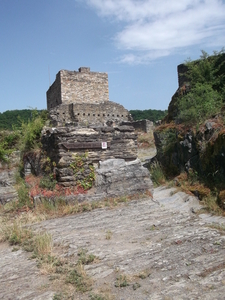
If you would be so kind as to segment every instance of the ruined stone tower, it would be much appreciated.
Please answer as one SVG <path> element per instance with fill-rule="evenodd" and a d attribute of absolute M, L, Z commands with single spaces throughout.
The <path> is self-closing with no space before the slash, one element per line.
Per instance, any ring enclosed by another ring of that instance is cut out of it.
<path fill-rule="evenodd" d="M 50 117 L 50 123 L 51 127 L 45 127 L 42 132 L 42 143 L 44 152 L 54 164 L 54 174 L 59 184 L 65 187 L 78 186 L 82 186 L 84 189 L 92 187 L 94 182 L 95 193 L 98 197 L 115 196 L 127 194 L 133 194 L 147 190 L 152 186 L 149 176 L 149 172 L 141 166 L 141 162 L 137 158 L 137 137 L 134 128 L 130 122 L 132 119 L 128 111 L 122 105 L 109 101 L 108 84 L 108 77 L 107 73 L 90 72 L 90 68 L 83 67 L 76 71 L 69 71 L 63 70 L 59 71 L 54 82 L 47 92 L 47 105 Z"/>
<path fill-rule="evenodd" d="M 118 124 L 123 121 L 129 121 L 132 119 L 128 111 L 123 106 L 109 100 L 108 85 L 108 73 L 93 72 L 92 73 L 88 67 L 82 67 L 77 71 L 71 71 L 63 70 L 59 71 L 53 84 L 52 84 L 47 92 L 47 107 L 50 112 L 51 121 L 54 126 L 60 126 L 76 122 L 87 126 L 99 124 L 103 125 L 109 122 L 116 124 Z"/>
<path fill-rule="evenodd" d="M 83 103 L 87 103 L 98 104 L 109 100 L 108 87 L 108 73 L 90 72 L 90 68 L 86 67 L 80 67 L 78 72 L 74 71 L 60 70 L 56 76 L 56 79 L 47 92 L 47 106 L 48 110 L 49 110 L 60 104 Z"/>

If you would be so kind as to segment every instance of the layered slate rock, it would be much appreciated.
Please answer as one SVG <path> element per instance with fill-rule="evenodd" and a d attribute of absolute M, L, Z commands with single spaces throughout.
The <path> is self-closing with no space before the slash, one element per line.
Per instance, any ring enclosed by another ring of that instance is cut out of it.
<path fill-rule="evenodd" d="M 90 165 L 109 159 L 123 159 L 126 161 L 131 161 L 137 159 L 137 137 L 132 126 L 123 125 L 125 126 L 110 127 L 110 126 L 90 128 L 77 128 L 72 126 L 68 127 L 44 128 L 42 135 L 42 139 L 43 149 L 56 165 L 55 171 L 57 175 L 57 180 L 65 186 L 75 185 L 77 180 L 83 178 L 75 178 L 71 164 L 73 164 L 77 157 L 83 157 L 83 164 L 82 168 L 88 172 Z"/>
<path fill-rule="evenodd" d="M 118 205 L 114 209 L 107 207 L 59 218 L 48 220 L 33 226 L 37 231 L 44 230 L 51 234 L 55 245 L 62 245 L 60 252 L 61 257 L 66 258 L 73 263 L 78 261 L 80 249 L 86 249 L 87 253 L 95 255 L 97 259 L 92 263 L 84 266 L 85 271 L 93 280 L 93 288 L 91 292 L 98 295 L 100 290 L 108 295 L 108 299 L 127 299 L 131 300 L 162 299 L 193 299 L 220 300 L 224 299 L 225 287 L 224 281 L 225 271 L 225 258 L 224 254 L 225 242 L 224 230 L 225 222 L 225 217 L 194 213 L 202 208 L 196 198 L 182 192 L 178 192 L 173 188 L 158 187 L 154 191 L 153 200 L 149 198 L 137 199 L 122 205 Z M 6 289 L 6 283 L 3 279 L 0 284 L 0 298 L 13 292 L 22 299 L 22 295 L 30 289 L 26 286 L 19 290 L 17 280 L 12 281 L 12 289 Z M 117 278 L 121 275 L 125 275 L 128 284 L 121 287 L 116 287 Z M 90 291 L 81 295 L 75 294 L 74 299 L 90 300 Z M 11 260 L 11 272 L 6 274 L 5 278 L 15 273 L 13 260 Z M 23 278 L 25 264 L 21 263 L 21 278 Z M 51 292 L 53 288 L 49 284 L 46 289 Z M 25 299 L 34 299 L 33 295 Z M 4 253 L 1 260 L 5 262 Z M 107 238 L 108 231 L 112 236 Z M 32 283 L 33 290 L 37 290 Z"/>
<path fill-rule="evenodd" d="M 141 161 L 138 159 L 126 163 L 124 159 L 110 159 L 99 163 L 99 167 L 96 171 L 96 179 L 95 184 L 97 192 L 101 192 L 108 196 L 114 197 L 124 195 L 125 192 L 127 195 L 139 193 L 142 193 L 149 189 L 153 195 L 153 185 L 149 175 L 149 171 L 141 165 Z"/>

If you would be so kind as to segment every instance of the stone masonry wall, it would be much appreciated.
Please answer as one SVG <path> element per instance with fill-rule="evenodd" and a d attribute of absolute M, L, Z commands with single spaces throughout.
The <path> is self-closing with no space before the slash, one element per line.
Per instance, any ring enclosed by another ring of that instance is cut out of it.
<path fill-rule="evenodd" d="M 125 126 L 112 127 L 108 126 L 92 128 L 75 128 L 74 126 L 53 128 L 45 128 L 42 133 L 42 139 L 43 149 L 51 159 L 51 161 L 56 163 L 55 171 L 57 175 L 57 181 L 65 186 L 75 185 L 77 179 L 74 175 L 73 169 L 69 166 L 74 162 L 77 155 L 81 156 L 85 154 L 86 158 L 84 167 L 85 171 L 89 172 L 89 165 L 100 161 L 104 161 L 111 158 L 116 158 L 125 159 L 125 161 L 134 161 L 137 157 L 137 137 L 132 126 Z M 104 149 L 102 142 L 107 142 L 107 147 Z"/>
<path fill-rule="evenodd" d="M 124 122 L 132 121 L 132 118 L 128 110 L 125 109 L 122 105 L 115 103 L 111 101 L 107 101 L 102 103 L 97 104 L 87 103 L 72 103 L 68 105 L 67 104 L 63 104 L 56 107 L 50 111 L 50 117 L 52 126 L 56 126 L 75 125 L 76 122 L 86 127 L 94 125 L 100 125 L 102 126 L 106 124 L 112 125 L 113 124 L 117 124 Z"/>
<path fill-rule="evenodd" d="M 49 88 L 47 92 L 47 109 L 49 110 L 56 106 L 61 104 L 62 103 L 61 96 L 61 76 L 59 71 L 56 76 L 56 78 L 54 82 Z"/>
<path fill-rule="evenodd" d="M 55 82 L 52 85 L 47 92 L 47 104 L 48 110 L 60 104 L 81 103 L 101 103 L 109 100 L 108 87 L 108 73 L 90 72 L 90 68 L 82 67 L 78 71 L 72 71 L 62 70 L 57 74 Z"/>
<path fill-rule="evenodd" d="M 137 130 L 139 130 L 147 133 L 154 130 L 153 129 L 154 126 L 152 121 L 145 119 L 142 120 L 140 120 L 128 122 L 123 122 L 120 124 L 124 125 L 128 125 L 132 126 Z"/>

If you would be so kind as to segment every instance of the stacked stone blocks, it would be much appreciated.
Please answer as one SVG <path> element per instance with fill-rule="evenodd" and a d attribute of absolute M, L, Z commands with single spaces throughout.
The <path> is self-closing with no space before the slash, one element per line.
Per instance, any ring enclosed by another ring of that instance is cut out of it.
<path fill-rule="evenodd" d="M 76 185 L 77 178 L 74 177 L 73 171 L 70 167 L 76 156 L 80 156 L 86 154 L 85 168 L 88 170 L 89 165 L 110 159 L 125 159 L 125 161 L 134 161 L 137 157 L 137 137 L 132 126 L 127 126 L 123 126 L 111 127 L 109 126 L 93 128 L 77 128 L 71 127 L 45 128 L 42 133 L 42 139 L 43 149 L 46 153 L 57 166 L 57 180 L 64 186 Z"/>
<path fill-rule="evenodd" d="M 109 100 L 108 87 L 108 73 L 90 72 L 90 68 L 81 67 L 78 72 L 74 71 L 61 70 L 56 76 L 56 80 L 52 85 L 47 92 L 47 106 L 48 110 L 49 110 L 60 104 L 81 103 L 94 103 L 98 104 Z"/>

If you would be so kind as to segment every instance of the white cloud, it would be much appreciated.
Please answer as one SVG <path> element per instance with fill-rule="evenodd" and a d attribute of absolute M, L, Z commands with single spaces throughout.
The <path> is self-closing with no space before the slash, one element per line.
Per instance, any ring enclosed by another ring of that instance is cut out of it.
<path fill-rule="evenodd" d="M 123 29 L 114 36 L 114 40 L 118 48 L 127 51 L 121 60 L 122 62 L 131 63 L 145 63 L 150 60 L 163 56 L 171 54 L 182 49 L 196 45 L 201 45 L 202 48 L 205 45 L 213 45 L 214 41 L 216 46 L 224 46 L 225 42 L 225 5 L 224 0 L 183 0 L 181 1 L 175 0 L 85 0 L 91 7 L 95 8 L 100 16 L 112 18 L 120 22 L 124 25 Z"/>

